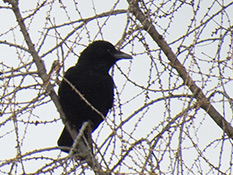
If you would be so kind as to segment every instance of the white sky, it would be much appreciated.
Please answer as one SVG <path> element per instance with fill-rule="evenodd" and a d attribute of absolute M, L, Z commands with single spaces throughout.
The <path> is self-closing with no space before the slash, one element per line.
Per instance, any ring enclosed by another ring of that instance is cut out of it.
<path fill-rule="evenodd" d="M 67 48 L 64 48 L 66 54 L 65 69 L 75 64 L 77 60 L 76 54 L 78 55 L 85 48 L 77 44 L 73 45 L 72 41 L 87 45 L 89 39 L 105 39 L 115 44 L 122 36 L 126 21 L 126 14 L 110 17 L 102 31 L 103 35 L 96 35 L 98 32 L 97 22 L 93 22 L 87 25 L 87 29 L 91 32 L 86 35 L 85 31 L 79 31 L 66 42 L 69 47 L 72 48 L 74 53 L 69 53 Z M 147 110 L 145 114 L 140 113 L 123 126 L 123 130 L 130 134 L 131 138 L 125 133 L 118 130 L 119 134 L 130 143 L 134 142 L 133 138 L 137 139 L 144 138 L 154 129 L 154 133 L 147 136 L 150 140 L 163 127 L 162 122 L 168 114 L 165 110 L 164 102 L 162 101 L 150 106 Z M 23 139 L 22 151 L 23 153 L 37 149 L 56 146 L 57 140 L 62 130 L 63 126 L 62 122 L 60 121 L 45 124 L 33 125 L 18 124 L 20 138 Z M 131 68 L 128 76 L 131 80 L 142 86 L 146 86 L 151 65 L 151 59 L 144 53 L 145 49 L 139 42 L 137 38 L 134 39 L 134 47 L 129 45 L 123 49 L 124 52 L 137 54 L 131 62 L 127 61 L 121 61 L 118 64 L 126 75 Z M 213 121 L 210 117 L 200 109 L 193 120 L 193 126 L 183 126 L 185 131 L 191 131 L 187 135 L 193 136 L 194 141 L 198 143 L 198 147 L 202 149 L 216 139 L 222 137 L 222 131 Z M 165 35 L 165 39 L 169 43 L 184 35 L 188 29 L 190 23 L 190 19 L 193 15 L 190 6 L 186 5 L 176 12 L 168 31 Z M 205 150 L 205 155 L 217 168 L 221 147 L 222 146 L 222 159 L 227 161 L 222 163 L 220 167 L 223 172 L 228 168 L 231 161 L 232 147 L 231 142 L 226 141 L 223 146 L 218 142 L 214 142 Z M 54 3 L 50 17 L 52 23 L 58 25 L 70 21 L 81 19 L 74 7 L 73 1 L 69 0 L 64 2 L 68 15 L 65 14 L 64 10 L 58 2 Z M 148 92 L 149 100 L 146 100 L 145 93 L 143 93 L 131 101 L 122 106 L 123 115 L 119 116 L 120 111 L 116 108 L 116 112 L 115 124 L 118 124 L 139 108 L 146 102 L 148 102 L 161 96 L 162 95 L 154 92 Z M 34 109 L 32 114 L 27 112 L 19 117 L 26 121 L 29 117 L 31 121 L 50 121 L 60 118 L 54 105 L 50 102 Z M 108 1 L 100 0 L 93 5 L 93 2 L 89 0 L 80 0 L 77 5 L 82 18 L 90 17 L 95 15 L 94 11 L 101 13 L 112 8 L 115 1 L 110 0 Z M 142 92 L 142 90 L 126 80 L 126 78 L 114 67 L 114 80 L 119 92 L 123 90 L 121 96 L 121 103 L 125 103 L 137 94 Z M 45 17 L 50 5 L 37 12 L 30 25 L 30 36 L 35 44 L 41 43 L 40 37 L 46 22 Z M 9 134 L 0 138 L 1 153 L 0 154 L 0 164 L 7 159 L 14 158 L 16 154 L 16 149 L 15 132 Z M 14 68 L 21 64 L 14 48 L 2 45 L 1 43 L 0 48 L 1 53 L 0 57 L 0 61 Z M 2 25 L 0 27 L 0 33 L 3 33 L 16 25 L 16 20 L 12 12 L 8 9 L 0 9 L 0 20 Z M 216 49 L 219 42 L 208 44 L 204 43 L 195 48 L 196 55 L 204 60 L 208 60 L 207 54 L 210 57 L 216 57 Z M 221 82 L 217 78 L 210 78 L 207 84 L 200 82 L 201 78 L 200 74 L 190 72 L 192 77 L 208 96 L 214 91 L 211 89 Z M 197 156 L 189 139 L 183 141 L 183 157 L 182 157 L 188 167 L 192 165 Z M 198 26 L 201 19 L 205 20 L 220 9 L 217 2 L 207 16 L 203 19 L 203 15 L 212 2 L 200 1 L 200 9 L 197 16 L 197 23 L 192 25 Z M 18 29 L 4 35 L 0 35 L 0 41 L 6 40 L 10 42 L 26 45 L 19 30 Z M 222 20 L 220 16 L 213 19 L 203 31 L 199 38 L 205 39 L 210 37 L 214 29 L 218 27 Z M 100 127 L 92 136 L 100 146 L 107 136 L 110 130 L 106 123 L 103 123 L 104 128 Z M 52 29 L 45 43 L 40 50 L 41 55 L 57 43 L 54 32 Z M 180 100 L 171 100 L 171 117 L 173 117 L 185 108 L 184 101 Z M 35 8 L 36 1 L 32 1 L 20 0 L 20 7 L 24 17 L 32 12 L 27 10 Z M 34 161 L 24 161 L 24 167 L 26 167 L 26 172 L 33 172 L 43 165 L 45 160 L 41 161 L 38 160 Z M 18 93 L 16 100 L 29 100 L 34 98 L 38 94 L 38 90 L 31 90 Z M 227 103 L 224 110 L 222 102 L 213 104 L 222 115 L 224 113 L 228 120 L 232 120 L 232 111 Z M 218 75 L 218 67 L 210 72 L 211 62 L 204 61 L 199 63 L 200 69 L 204 74 L 214 74 Z M 57 59 L 57 54 L 61 62 L 60 50 L 43 58 L 47 69 L 49 70 L 53 61 Z M 230 22 L 224 14 L 222 26 L 227 27 L 232 26 L 233 6 L 224 11 L 229 15 Z M 230 35 L 225 38 L 221 55 L 222 60 L 227 57 L 227 52 L 232 39 Z M 157 18 L 157 22 L 156 26 L 158 30 L 162 34 L 160 27 L 165 28 L 168 26 L 169 19 L 163 18 Z M 13 129 L 13 122 L 10 121 L 0 127 L 0 137 L 8 131 Z M 164 89 L 169 88 L 169 73 L 165 73 L 161 77 L 162 84 Z M 42 156 L 55 158 L 59 156 L 60 151 L 42 152 Z M 189 59 L 184 63 L 186 68 L 195 71 L 199 69 L 192 64 L 193 60 Z M 233 84 L 231 80 L 224 87 L 229 96 L 233 98 L 233 92 L 231 89 Z M 155 78 L 155 83 L 149 88 L 154 89 L 160 89 L 155 70 L 152 70 L 152 77 Z M 62 37 L 72 30 L 72 26 L 57 29 Z M 224 77 L 228 77 L 232 79 L 232 65 L 228 65 L 230 68 L 224 68 Z M 189 46 L 196 37 L 192 33 L 183 43 L 182 45 Z M 126 9 L 128 4 L 124 1 L 120 1 L 117 5 L 117 9 Z M 151 50 L 158 46 L 146 35 L 147 41 L 150 45 Z M 177 142 L 175 138 L 180 137 L 175 135 L 170 148 L 176 150 L 177 148 Z M 30 55 L 23 53 L 19 53 L 25 62 L 31 59 Z M 201 166 L 205 173 L 209 172 L 209 167 L 200 161 Z M 8 172 L 11 165 L 0 167 L 0 172 Z M 166 155 L 161 165 L 161 169 L 167 167 L 166 159 L 170 158 Z M 171 45 L 174 52 L 177 53 L 177 48 L 181 41 Z M 108 120 L 113 127 L 113 112 L 110 112 Z M 35 80 L 31 77 L 25 78 L 25 84 L 30 83 Z M 179 60 L 182 62 L 188 53 L 178 55 Z M 117 140 L 115 144 L 120 147 L 125 146 L 129 146 Z M 126 162 L 133 167 L 136 166 L 130 157 Z M 156 63 L 159 64 L 158 53 L 153 54 Z M 187 89 L 178 90 L 176 94 L 186 93 Z M 5 115 L 0 118 L 0 123 L 6 119 L 10 115 Z M 21 79 L 16 79 L 10 83 L 17 85 Z M 83 36 L 80 42 L 74 39 L 79 35 Z M 172 77 L 172 81 L 182 82 L 176 77 Z M 121 169 L 121 173 L 128 169 L 126 165 Z M 140 117 L 141 119 L 135 130 L 135 125 Z M 198 174 L 197 168 L 194 165 L 194 172 Z M 117 160 L 121 155 L 117 155 L 113 160 Z M 121 154 L 120 150 L 115 149 L 116 153 Z M 0 0 L 0 6 L 6 5 Z M 213 37 L 220 36 L 217 32 Z M 139 162 L 137 155 L 134 160 Z M 137 152 L 143 152 L 139 147 Z M 119 105 L 116 100 L 114 105 Z M 57 169 L 57 173 L 63 170 Z M 224 1 L 227 4 L 231 1 Z M 46 27 L 52 26 L 49 23 Z M 158 6 L 162 1 L 158 1 Z M 27 20 L 27 25 L 31 20 Z M 163 62 L 167 62 L 165 57 Z M 158 69 L 163 69 L 163 67 L 158 67 Z M 107 152 L 110 154 L 112 149 Z M 189 115 L 193 115 L 192 111 Z M 177 130 L 176 134 L 180 134 Z M 20 173 L 19 169 L 16 173 Z M 190 130 L 185 128 L 190 127 Z M 24 138 L 25 129 L 26 133 Z"/>

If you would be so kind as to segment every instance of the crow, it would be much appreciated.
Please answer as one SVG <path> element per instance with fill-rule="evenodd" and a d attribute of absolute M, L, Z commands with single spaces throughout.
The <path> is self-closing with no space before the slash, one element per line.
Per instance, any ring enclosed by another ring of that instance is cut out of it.
<path fill-rule="evenodd" d="M 131 59 L 132 57 L 128 54 L 125 53 L 118 50 L 110 43 L 106 41 L 98 40 L 90 44 L 81 54 L 76 65 L 68 69 L 59 87 L 58 94 L 60 103 L 63 110 L 67 119 L 73 126 L 78 132 L 84 122 L 88 121 L 90 122 L 92 131 L 94 131 L 104 119 L 85 102 L 77 93 L 71 85 L 80 92 L 89 103 L 106 117 L 108 110 L 112 107 L 113 103 L 114 93 L 113 91 L 114 87 L 114 83 L 112 78 L 108 73 L 110 69 L 118 60 L 123 59 Z M 65 127 L 58 140 L 58 146 L 60 146 L 61 150 L 68 153 L 70 151 L 61 148 L 64 147 L 71 147 L 74 141 Z M 70 82 L 70 84 L 66 82 Z"/>

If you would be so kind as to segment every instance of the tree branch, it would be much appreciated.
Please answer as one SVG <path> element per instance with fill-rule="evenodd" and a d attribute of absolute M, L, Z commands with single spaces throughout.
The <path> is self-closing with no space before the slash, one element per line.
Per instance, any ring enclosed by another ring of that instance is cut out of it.
<path fill-rule="evenodd" d="M 62 120 L 71 136 L 72 136 L 73 140 L 77 137 L 78 133 L 72 126 L 70 122 L 66 120 L 66 118 L 64 112 L 63 112 L 59 102 L 58 97 L 56 93 L 53 88 L 52 84 L 49 81 L 49 76 L 46 72 L 46 69 L 43 60 L 39 57 L 38 53 L 35 49 L 34 45 L 27 30 L 25 25 L 24 20 L 21 15 L 18 5 L 18 1 L 16 0 L 4 0 L 5 3 L 7 3 L 11 4 L 14 13 L 17 21 L 19 25 L 24 38 L 27 44 L 29 53 L 32 55 L 33 60 L 36 65 L 37 69 L 37 72 L 40 78 L 42 79 L 44 86 L 43 86 L 50 97 L 51 99 L 54 103 L 59 113 Z M 87 147 L 83 142 L 78 142 L 77 144 L 79 149 L 81 150 L 82 154 L 87 161 L 88 165 L 92 168 L 95 173 L 99 175 L 102 174 L 106 174 L 102 169 L 101 171 L 101 166 L 94 157 L 90 159 L 88 156 L 90 155 L 89 149 Z"/>
<path fill-rule="evenodd" d="M 233 139 L 233 128 L 217 110 L 212 106 L 210 102 L 203 93 L 201 89 L 199 88 L 188 74 L 185 68 L 180 62 L 177 58 L 176 56 L 169 46 L 163 38 L 158 32 L 150 19 L 150 18 L 141 11 L 138 5 L 138 1 L 132 0 L 127 0 L 130 6 L 130 10 L 135 17 L 140 21 L 143 27 L 143 28 L 152 38 L 158 45 L 162 50 L 167 57 L 170 62 L 170 65 L 174 68 L 175 68 L 179 75 L 183 80 L 185 85 L 189 88 L 198 102 L 201 108 L 204 109 L 215 122 L 229 137 L 229 138 Z"/>

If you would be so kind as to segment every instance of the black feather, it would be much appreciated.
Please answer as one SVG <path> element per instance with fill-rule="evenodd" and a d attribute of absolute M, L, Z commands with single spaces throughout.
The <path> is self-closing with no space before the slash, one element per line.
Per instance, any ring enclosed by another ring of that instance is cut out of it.
<path fill-rule="evenodd" d="M 82 52 L 77 64 L 75 66 L 68 69 L 64 76 L 84 97 L 89 102 L 100 112 L 106 117 L 108 110 L 112 107 L 113 101 L 114 92 L 113 91 L 114 87 L 114 83 L 112 78 L 108 72 L 110 68 L 114 65 L 114 63 L 120 59 L 128 59 L 133 58 L 129 55 L 115 49 L 115 47 L 110 43 L 106 41 L 96 41 L 91 44 Z M 95 130 L 104 119 L 96 112 L 84 101 L 80 97 L 70 85 L 64 80 L 60 84 L 58 93 L 60 102 L 61 105 L 66 117 L 78 131 L 86 120 L 91 122 L 92 130 Z M 58 141 L 58 146 L 65 146 L 72 147 L 73 141 L 65 127 Z"/>

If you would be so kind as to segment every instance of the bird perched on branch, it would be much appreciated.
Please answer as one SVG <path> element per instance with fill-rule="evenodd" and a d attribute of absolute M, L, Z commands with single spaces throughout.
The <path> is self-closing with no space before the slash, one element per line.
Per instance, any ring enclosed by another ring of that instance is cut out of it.
<path fill-rule="evenodd" d="M 108 73 L 110 68 L 120 59 L 131 59 L 131 56 L 118 50 L 110 43 L 106 41 L 95 41 L 87 47 L 81 54 L 77 63 L 74 67 L 69 68 L 67 72 L 65 73 L 64 78 L 60 84 L 58 93 L 59 97 L 60 103 L 67 119 L 73 126 L 78 131 L 82 127 L 83 122 L 90 121 L 92 131 L 94 131 L 98 126 L 104 119 L 107 114 L 109 109 L 112 107 L 113 101 L 114 91 L 113 93 L 114 83 L 112 78 Z M 58 145 L 62 148 L 63 147 L 71 147 L 74 141 L 65 127 L 58 141 Z M 69 152 L 66 148 L 62 151 Z M 83 97 L 78 94 L 77 91 L 81 93 Z M 98 113 L 99 111 L 102 115 L 102 116 Z"/>

